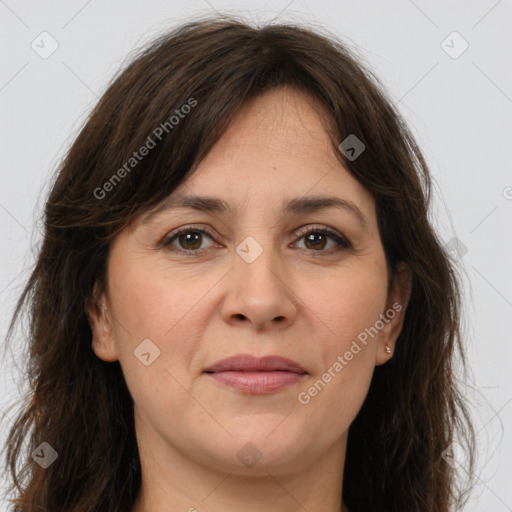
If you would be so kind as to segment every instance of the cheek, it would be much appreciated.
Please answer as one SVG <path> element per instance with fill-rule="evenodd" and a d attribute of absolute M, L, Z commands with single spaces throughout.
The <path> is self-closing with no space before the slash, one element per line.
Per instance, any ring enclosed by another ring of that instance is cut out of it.
<path fill-rule="evenodd" d="M 129 385 L 133 384 L 133 391 L 143 401 L 151 398 L 142 394 L 147 393 L 159 393 L 161 389 L 174 389 L 177 385 L 176 380 L 187 389 L 189 387 L 191 376 L 190 371 L 194 355 L 198 350 L 201 338 L 209 313 L 205 309 L 209 303 L 204 298 L 219 279 L 216 275 L 204 274 L 195 276 L 174 272 L 172 280 L 170 269 L 157 266 L 139 266 L 133 262 L 118 260 L 118 265 L 111 268 L 109 283 L 110 294 L 116 326 L 115 334 L 119 357 Z M 150 364 L 147 366 L 137 357 L 149 352 Z"/>
<path fill-rule="evenodd" d="M 370 329 L 374 326 L 385 306 L 387 291 L 386 273 L 379 261 L 371 265 L 354 266 L 343 270 L 336 278 L 318 281 L 314 294 L 310 296 L 308 306 L 322 322 L 320 322 L 322 335 L 318 337 L 318 346 L 321 352 L 321 366 L 317 367 L 314 375 L 298 400 L 302 407 L 311 408 L 317 421 L 334 434 L 346 430 L 357 414 L 367 394 L 375 366 L 376 337 Z"/>
<path fill-rule="evenodd" d="M 186 272 L 181 274 L 170 268 L 165 268 L 162 264 L 154 265 L 148 265 L 141 257 L 141 262 L 133 261 L 122 261 L 111 269 L 109 285 L 116 315 L 125 323 L 126 330 L 134 336 L 153 336 L 164 342 L 170 334 L 194 309 L 211 286 L 210 281 L 206 276 L 186 276 Z"/>
<path fill-rule="evenodd" d="M 364 333 L 375 324 L 385 307 L 387 295 L 387 275 L 380 261 L 373 264 L 348 267 L 336 275 L 316 282 L 314 294 L 309 293 L 308 307 L 323 324 L 322 332 L 325 332 L 323 347 L 326 365 L 331 365 L 337 357 L 349 349 L 353 340 L 364 339 Z"/>
<path fill-rule="evenodd" d="M 341 433 L 346 431 L 357 415 L 367 394 L 374 370 L 374 365 L 370 363 L 369 358 L 365 357 L 364 350 L 368 352 L 369 348 L 365 348 L 349 362 L 342 370 L 337 372 L 332 366 L 318 379 L 312 383 L 312 385 L 306 392 L 309 396 L 309 403 L 300 407 L 311 407 L 311 413 L 314 417 L 316 423 L 320 425 L 319 430 L 329 432 L 328 436 L 334 441 Z"/>
<path fill-rule="evenodd" d="M 201 313 L 200 297 L 206 292 L 193 286 L 188 287 L 178 280 L 173 280 L 172 284 L 166 280 L 163 273 L 156 270 L 141 269 L 134 266 L 120 265 L 110 273 L 111 299 L 114 309 L 116 328 L 115 334 L 119 358 L 128 388 L 139 412 L 156 424 L 163 429 L 190 403 L 190 396 L 187 391 L 191 382 L 190 364 L 198 345 L 200 325 L 196 320 Z"/>

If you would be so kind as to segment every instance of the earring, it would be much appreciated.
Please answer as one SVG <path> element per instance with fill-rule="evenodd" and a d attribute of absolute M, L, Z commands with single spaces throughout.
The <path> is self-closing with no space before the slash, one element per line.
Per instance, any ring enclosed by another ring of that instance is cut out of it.
<path fill-rule="evenodd" d="M 386 353 L 391 354 L 392 352 L 389 346 L 386 343 L 385 348 Z"/>

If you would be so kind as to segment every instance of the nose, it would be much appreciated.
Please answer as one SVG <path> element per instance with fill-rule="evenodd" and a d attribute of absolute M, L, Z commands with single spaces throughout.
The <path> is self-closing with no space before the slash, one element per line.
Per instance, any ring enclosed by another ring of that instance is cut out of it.
<path fill-rule="evenodd" d="M 265 331 L 275 329 L 284 329 L 294 322 L 297 314 L 297 299 L 287 278 L 285 266 L 279 260 L 277 255 L 271 250 L 265 248 L 261 254 L 252 262 L 247 261 L 235 252 L 233 269 L 228 275 L 228 290 L 222 308 L 222 315 L 225 321 L 233 325 L 242 324 L 249 324 L 259 331 Z"/>

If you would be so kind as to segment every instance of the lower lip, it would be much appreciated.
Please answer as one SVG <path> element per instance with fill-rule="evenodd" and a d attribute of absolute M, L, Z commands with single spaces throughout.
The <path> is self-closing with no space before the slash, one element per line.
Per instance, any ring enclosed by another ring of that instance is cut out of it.
<path fill-rule="evenodd" d="M 305 374 L 299 374 L 288 371 L 251 372 L 233 371 L 227 371 L 223 372 L 213 373 L 207 374 L 217 381 L 233 388 L 243 393 L 252 394 L 268 394 L 279 390 L 299 382 L 303 378 Z"/>

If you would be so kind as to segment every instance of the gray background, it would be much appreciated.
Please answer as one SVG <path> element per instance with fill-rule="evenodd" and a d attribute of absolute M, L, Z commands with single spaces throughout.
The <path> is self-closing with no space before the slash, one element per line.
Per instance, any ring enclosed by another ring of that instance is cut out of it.
<path fill-rule="evenodd" d="M 465 511 L 512 511 L 512 489 L 510 485 L 512 444 L 512 376 L 509 368 L 512 357 L 508 320 L 512 312 L 512 275 L 510 267 L 512 200 L 511 150 L 512 146 L 512 0 L 458 1 L 394 0 L 390 1 L 294 0 L 228 2 L 221 0 L 174 1 L 123 1 L 75 0 L 66 2 L 0 1 L 1 66 L 0 71 L 1 146 L 0 177 L 0 337 L 4 339 L 14 303 L 28 275 L 42 233 L 38 219 L 51 176 L 84 119 L 105 88 L 107 82 L 133 49 L 192 15 L 216 12 L 242 14 L 255 21 L 315 22 L 342 37 L 345 42 L 356 47 L 388 89 L 421 145 L 435 180 L 432 219 L 445 243 L 449 243 L 463 275 L 465 297 L 464 328 L 471 371 L 466 389 L 471 402 L 480 446 L 476 488 Z M 0 371 L 0 415 L 25 386 L 11 357 L 6 358 Z M 3 420 L 0 441 L 4 439 L 13 414 Z M 51 49 L 51 44 L 59 44 L 51 56 L 39 55 Z M 17 357 L 17 364 L 23 369 L 23 360 Z M 21 332 L 16 339 L 22 344 Z"/>

